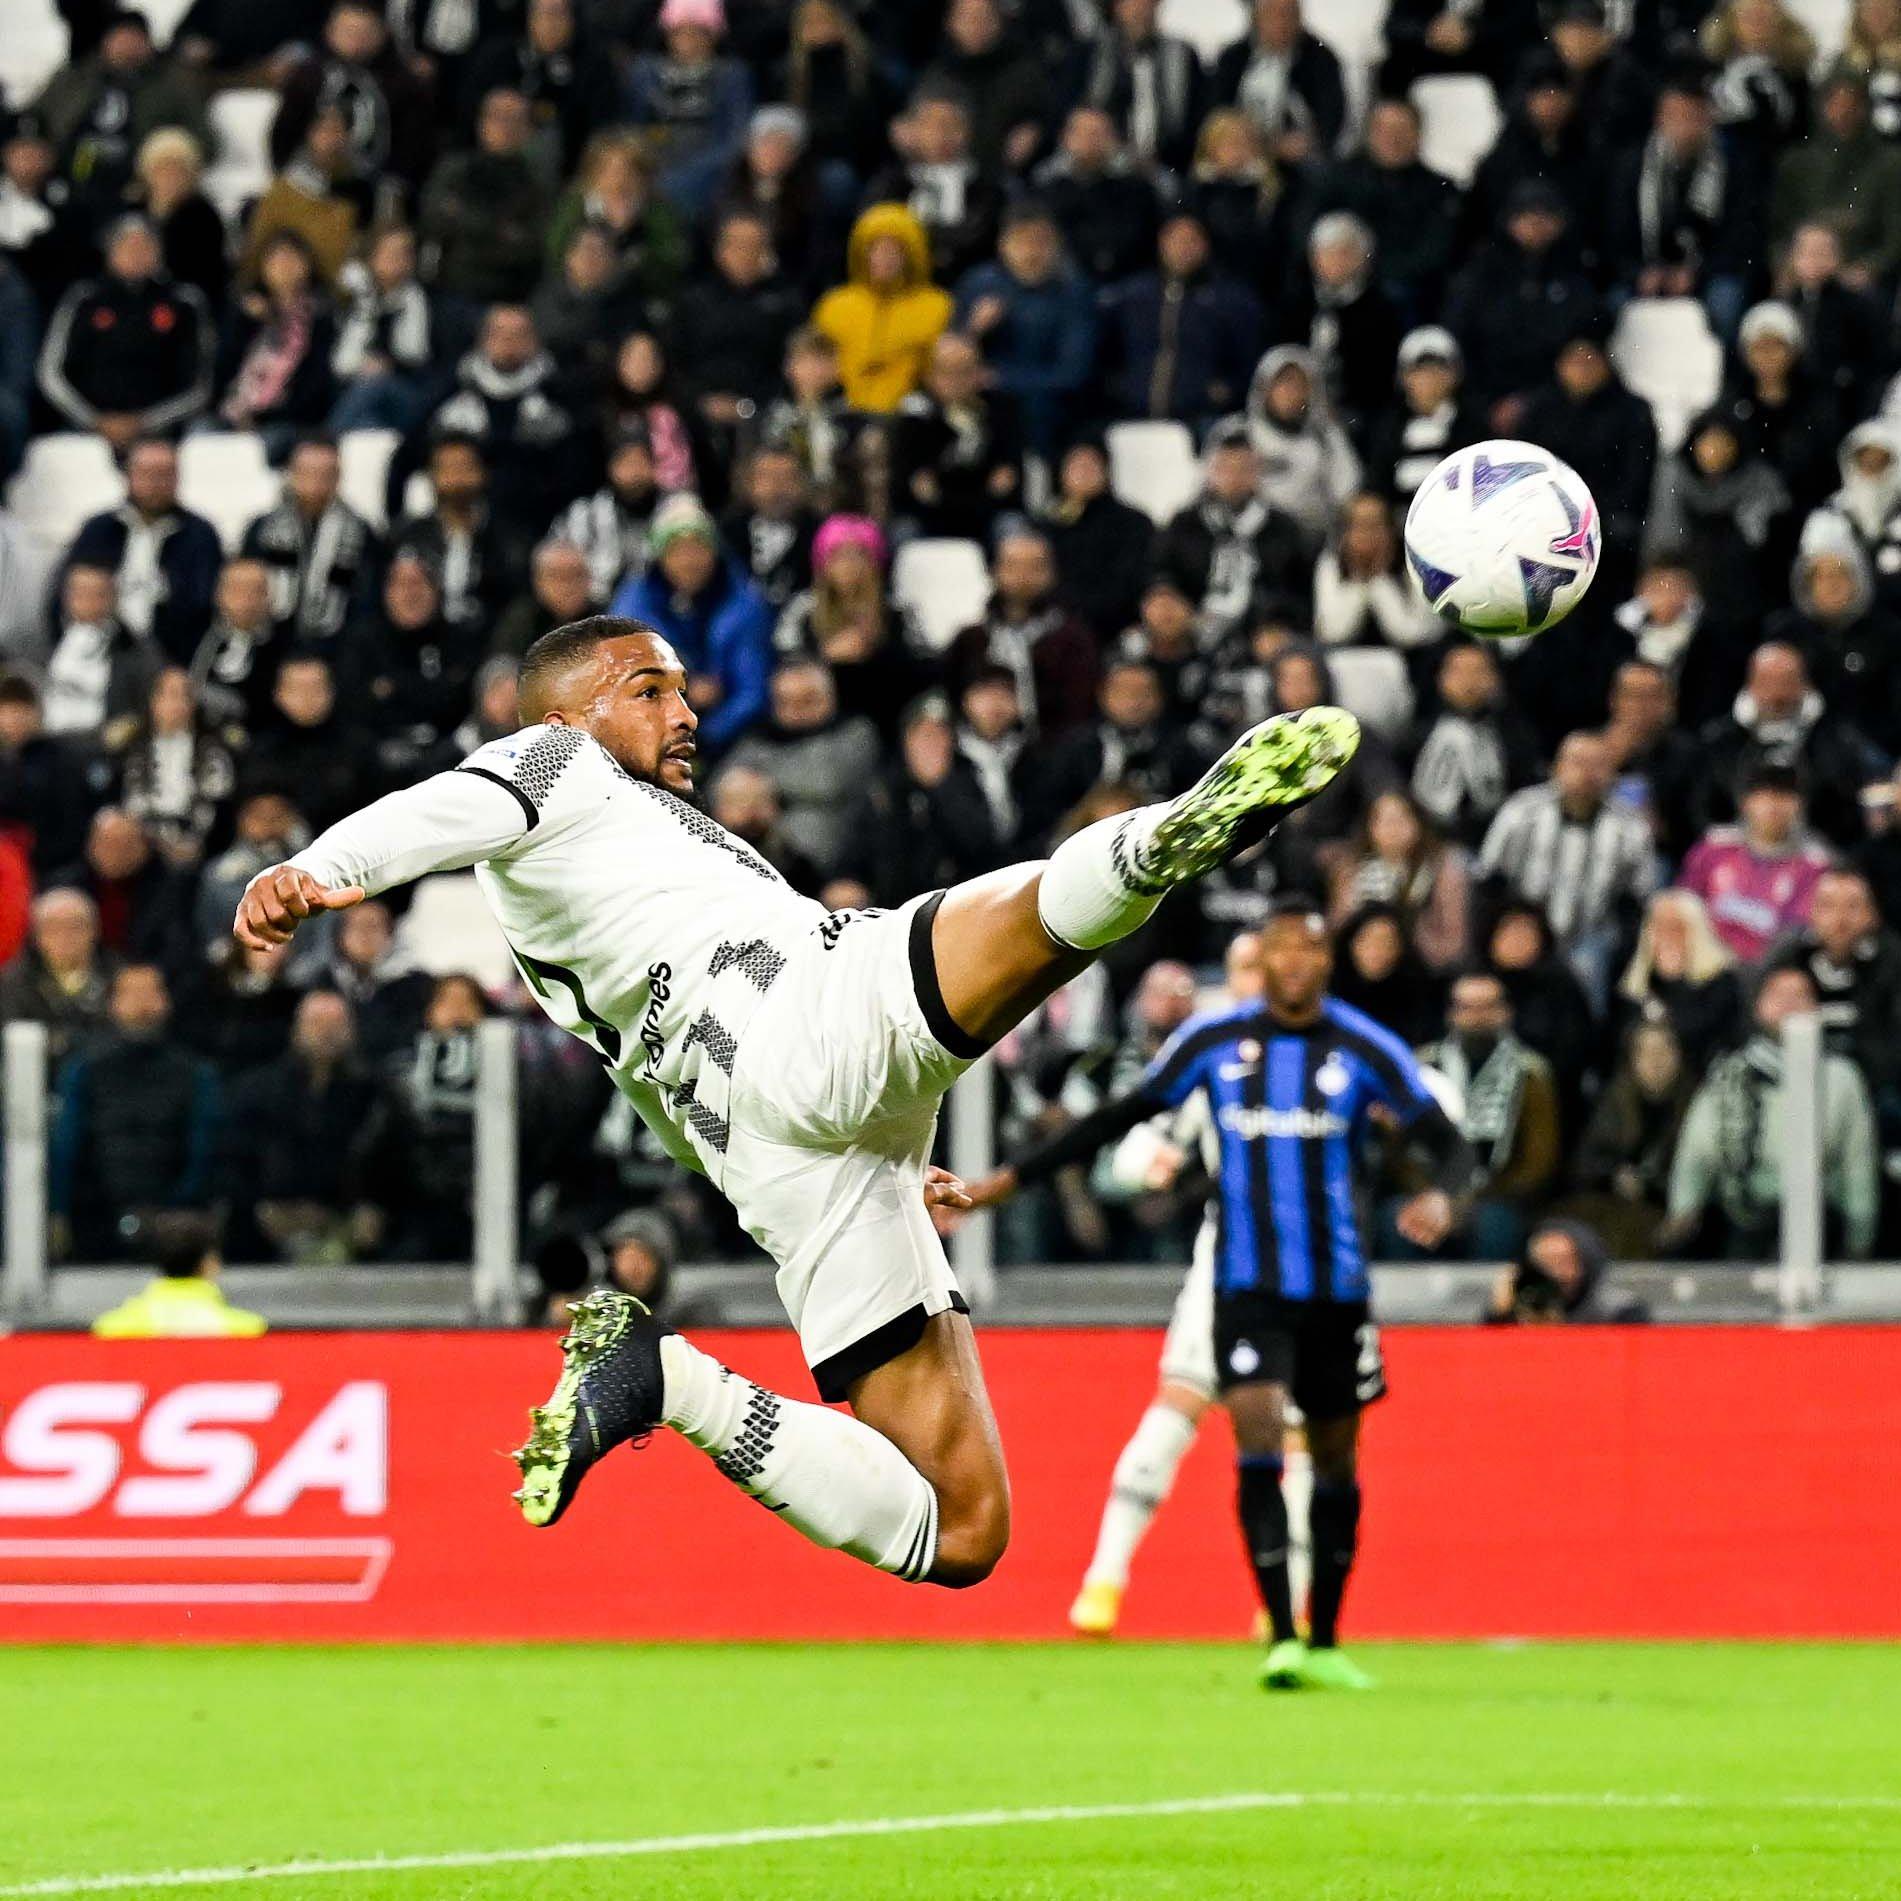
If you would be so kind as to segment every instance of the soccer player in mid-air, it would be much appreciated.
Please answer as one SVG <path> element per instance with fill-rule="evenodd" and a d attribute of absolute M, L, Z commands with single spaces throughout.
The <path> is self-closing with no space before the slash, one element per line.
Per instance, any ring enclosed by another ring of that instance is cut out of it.
<path fill-rule="evenodd" d="M 1424 1247 L 1437 1244 L 1454 1226 L 1475 1179 L 1473 1153 L 1431 1093 L 1407 1045 L 1368 1017 L 1326 995 L 1333 957 L 1323 915 L 1309 899 L 1278 899 L 1260 933 L 1262 996 L 1189 1019 L 1157 1056 L 1137 1087 L 968 1189 L 973 1206 L 991 1206 L 1199 1092 L 1206 1098 L 1220 1146 L 1213 1238 L 1212 1366 L 1235 1430 L 1239 1459 L 1239 1514 L 1270 1630 L 1262 1681 L 1269 1687 L 1370 1687 L 1371 1678 L 1338 1648 L 1339 1613 L 1357 1545 L 1361 1506 L 1357 1451 L 1361 1412 L 1386 1391 L 1355 1185 L 1356 1161 L 1371 1122 L 1382 1123 L 1425 1160 L 1437 1184 L 1411 1197 L 1399 1215 L 1401 1231 Z M 1290 1397 L 1304 1415 L 1313 1482 L 1309 1520 L 1312 1560 L 1308 1639 L 1296 1627 L 1288 1567 L 1289 1523 L 1282 1487 L 1286 1411 Z M 1185 1417 L 1168 1444 L 1143 1448 L 1147 1491 L 1156 1494 L 1151 1466 L 1172 1471 L 1194 1430 Z"/>
<path fill-rule="evenodd" d="M 777 1284 L 823 1399 L 848 1401 L 850 1416 L 760 1389 L 657 1323 L 629 1296 L 598 1293 L 575 1310 L 561 1378 L 517 1455 L 527 1522 L 552 1525 L 603 1454 L 664 1424 L 712 1456 L 721 1472 L 812 1540 L 905 1579 L 961 1587 L 988 1576 L 1008 1541 L 1009 1487 L 969 1323 L 926 1204 L 926 1171 L 940 1098 L 969 1063 L 1106 947 L 1144 924 L 1165 894 L 1263 838 L 1277 818 L 1330 784 L 1358 747 L 1358 722 L 1331 707 L 1274 717 L 1249 730 L 1183 795 L 1079 830 L 1051 855 L 919 897 L 894 911 L 825 912 L 693 805 L 697 691 L 668 642 L 637 621 L 597 616 L 554 630 L 531 645 L 519 673 L 523 731 L 480 747 L 460 766 L 375 802 L 250 882 L 233 927 L 247 946 L 285 943 L 303 920 L 432 872 L 472 865 L 528 984 L 552 1019 L 591 1046 L 670 1154 L 717 1185 L 778 1267 Z"/>

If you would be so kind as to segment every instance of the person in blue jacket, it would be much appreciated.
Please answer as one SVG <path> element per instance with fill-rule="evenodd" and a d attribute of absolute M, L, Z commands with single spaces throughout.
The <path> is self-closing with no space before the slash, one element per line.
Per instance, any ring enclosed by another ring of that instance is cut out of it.
<path fill-rule="evenodd" d="M 699 716 L 698 743 L 708 754 L 723 751 L 762 716 L 767 705 L 772 646 L 771 616 L 764 599 L 720 547 L 716 523 L 695 496 L 680 494 L 670 498 L 655 511 L 649 531 L 650 565 L 643 574 L 625 579 L 612 598 L 611 613 L 643 622 L 663 635 L 676 650 L 689 675 L 688 698 Z"/>
<path fill-rule="evenodd" d="M 1070 404 L 1087 382 L 1093 366 L 1096 336 L 1095 298 L 1090 284 L 1065 256 L 1060 231 L 1049 208 L 1027 199 L 1006 213 L 995 259 L 967 271 L 957 287 L 955 323 L 980 343 L 999 387 L 1016 401 L 1028 447 L 1045 456 L 1053 454 L 1063 434 Z"/>

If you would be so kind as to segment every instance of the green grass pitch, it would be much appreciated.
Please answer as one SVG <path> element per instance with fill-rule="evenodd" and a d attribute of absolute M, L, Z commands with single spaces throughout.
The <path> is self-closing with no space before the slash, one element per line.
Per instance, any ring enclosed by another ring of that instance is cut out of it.
<path fill-rule="evenodd" d="M 0 1653 L 0 1896 L 96 1893 L 377 1901 L 647 1901 L 1049 1897 L 1296 1897 L 1300 1901 L 1540 1901 L 1541 1897 L 1677 1901 L 1901 1896 L 1901 1647 L 1366 1647 L 1383 1687 L 1370 1696 L 1263 1695 L 1240 1646 L 997 1647 L 26 1650 Z M 1153 1813 L 1158 1805 L 1232 1796 L 1258 1805 Z M 509 1860 L 564 1842 L 621 1851 Z M 408 1867 L 293 1867 L 394 1858 Z M 841 1832 L 772 1839 L 771 1833 L 834 1824 Z M 1053 1807 L 1113 1811 L 1052 1820 Z"/>

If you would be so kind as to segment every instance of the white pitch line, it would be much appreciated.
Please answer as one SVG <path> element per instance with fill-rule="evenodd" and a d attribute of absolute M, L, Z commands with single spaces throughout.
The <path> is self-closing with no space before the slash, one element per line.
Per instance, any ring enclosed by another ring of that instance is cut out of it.
<path fill-rule="evenodd" d="M 1602 1791 L 1498 1792 L 1254 1791 L 1140 1802 L 987 1809 L 905 1817 L 868 1818 L 620 1840 L 563 1842 L 522 1848 L 293 1861 L 50 1878 L 0 1886 L 0 1901 L 232 1885 L 310 1877 L 460 1870 L 705 1852 L 751 1847 L 994 1828 L 1258 1811 L 1343 1807 L 1410 1807 L 1451 1809 L 1748 1810 L 1901 1811 L 1901 1796 L 1869 1795 L 1716 1798 L 1666 1793 Z"/>

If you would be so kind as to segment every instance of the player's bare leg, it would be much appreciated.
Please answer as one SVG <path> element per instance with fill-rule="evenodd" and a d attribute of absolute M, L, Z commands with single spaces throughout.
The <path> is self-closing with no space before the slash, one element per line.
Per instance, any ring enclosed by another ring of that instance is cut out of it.
<path fill-rule="evenodd" d="M 925 1581 L 956 1588 L 982 1582 L 1003 1555 L 1010 1529 L 1010 1494 L 1001 1443 L 989 1402 L 970 1321 L 961 1313 L 947 1312 L 929 1318 L 918 1344 L 852 1383 L 847 1399 L 856 1417 L 894 1444 L 931 1487 L 937 1502 L 937 1549 Z"/>
<path fill-rule="evenodd" d="M 1182 1382 L 1164 1380 L 1117 1460 L 1094 1552 L 1068 1619 L 1081 1636 L 1108 1637 L 1117 1624 L 1133 1558 L 1154 1517 L 1170 1491 L 1181 1461 L 1192 1444 L 1211 1399 L 1203 1392 Z"/>
<path fill-rule="evenodd" d="M 1313 1566 L 1306 1680 L 1324 1687 L 1367 1689 L 1373 1680 L 1338 1648 L 1338 1615 L 1357 1546 L 1361 1501 L 1357 1472 L 1360 1414 L 1357 1410 L 1333 1419 L 1307 1422 L 1307 1440 L 1314 1473 L 1309 1519 Z"/>
<path fill-rule="evenodd" d="M 1063 842 L 1046 862 L 1009 867 L 951 888 L 937 909 L 931 934 L 938 986 L 954 1024 L 980 1045 L 996 1041 L 1110 944 L 1140 928 L 1171 888 L 1193 881 L 1265 834 L 1274 818 L 1324 790 L 1351 759 L 1359 743 L 1359 723 L 1339 708 L 1318 707 L 1264 721 L 1238 739 L 1195 785 L 1174 800 L 1098 822 Z"/>
<path fill-rule="evenodd" d="M 1239 1517 L 1269 1626 L 1270 1643 L 1261 1678 L 1266 1688 L 1297 1688 L 1304 1682 L 1307 1654 L 1294 1621 L 1289 1564 L 1291 1536 L 1283 1489 L 1288 1392 L 1278 1382 L 1254 1381 L 1230 1388 L 1225 1395 L 1237 1442 Z"/>

